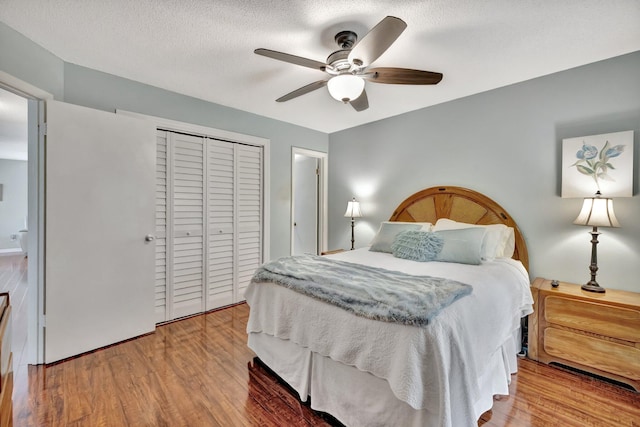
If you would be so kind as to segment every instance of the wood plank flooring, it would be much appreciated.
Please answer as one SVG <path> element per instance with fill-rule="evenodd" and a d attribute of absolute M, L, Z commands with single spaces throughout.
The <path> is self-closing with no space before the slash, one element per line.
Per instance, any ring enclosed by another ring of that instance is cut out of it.
<path fill-rule="evenodd" d="M 14 426 L 315 426 L 331 426 L 335 422 L 316 413 L 302 403 L 270 373 L 258 364 L 252 363 L 253 353 L 247 348 L 245 328 L 249 310 L 246 304 L 236 306 L 161 326 L 154 333 L 50 366 L 29 366 L 23 375 L 17 375 L 14 390 Z M 510 396 L 497 398 L 492 409 L 483 415 L 477 425 L 486 427 L 511 426 L 621 426 L 640 427 L 640 394 L 587 376 L 540 364 L 527 359 L 520 359 L 518 374 L 513 376 Z M 4 264 L 0 261 L 0 286 L 5 275 Z M 17 280 L 20 274 L 10 272 L 5 273 Z"/>

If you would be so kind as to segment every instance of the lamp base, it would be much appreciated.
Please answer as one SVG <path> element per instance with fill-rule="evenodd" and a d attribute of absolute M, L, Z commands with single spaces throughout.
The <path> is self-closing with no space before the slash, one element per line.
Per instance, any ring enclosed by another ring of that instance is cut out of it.
<path fill-rule="evenodd" d="M 581 290 L 582 289 L 586 291 L 600 293 L 604 293 L 606 292 L 605 288 L 602 287 L 597 284 L 597 282 L 591 282 L 591 281 L 581 286 Z"/>

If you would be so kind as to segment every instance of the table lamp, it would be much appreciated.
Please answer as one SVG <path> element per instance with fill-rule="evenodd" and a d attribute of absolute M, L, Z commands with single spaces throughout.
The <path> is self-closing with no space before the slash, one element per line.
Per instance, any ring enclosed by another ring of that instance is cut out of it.
<path fill-rule="evenodd" d="M 586 291 L 593 292 L 604 293 L 605 289 L 598 284 L 596 280 L 596 274 L 598 269 L 597 262 L 597 257 L 598 231 L 598 227 L 621 227 L 614 214 L 612 199 L 602 197 L 599 190 L 594 197 L 585 198 L 582 208 L 578 216 L 573 223 L 579 225 L 593 226 L 591 233 L 592 237 L 591 244 L 592 242 L 591 263 L 589 268 L 591 272 L 591 280 L 580 288 Z"/>

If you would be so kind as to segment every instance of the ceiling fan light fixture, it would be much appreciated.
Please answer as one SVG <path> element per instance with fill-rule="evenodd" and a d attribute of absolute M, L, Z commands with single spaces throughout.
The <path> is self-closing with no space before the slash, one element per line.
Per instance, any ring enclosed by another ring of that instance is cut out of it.
<path fill-rule="evenodd" d="M 363 93 L 365 82 L 361 77 L 351 74 L 342 74 L 332 77 L 327 84 L 329 93 L 336 100 L 346 103 L 356 99 Z"/>

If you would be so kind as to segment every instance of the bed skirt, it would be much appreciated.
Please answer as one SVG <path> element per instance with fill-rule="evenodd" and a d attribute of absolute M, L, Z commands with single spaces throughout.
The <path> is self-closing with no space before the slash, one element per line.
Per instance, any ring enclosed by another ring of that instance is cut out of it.
<path fill-rule="evenodd" d="M 312 409 L 328 413 L 348 427 L 367 427 L 396 425 L 420 427 L 431 426 L 435 427 L 446 426 L 440 416 L 425 409 L 417 410 L 395 396 L 386 380 L 313 352 L 292 342 L 262 333 L 249 333 L 248 345 L 264 363 L 293 388 L 298 393 L 301 400 L 306 402 L 310 396 Z M 493 395 L 508 395 L 511 375 L 517 372 L 517 354 L 520 348 L 520 328 L 492 355 L 490 362 L 477 380 L 480 391 L 479 397 L 474 404 L 475 420 L 452 419 L 452 426 L 477 426 L 477 421 L 481 415 L 493 406 Z M 453 406 L 450 410 L 452 416 L 465 411 L 458 411 Z"/>

